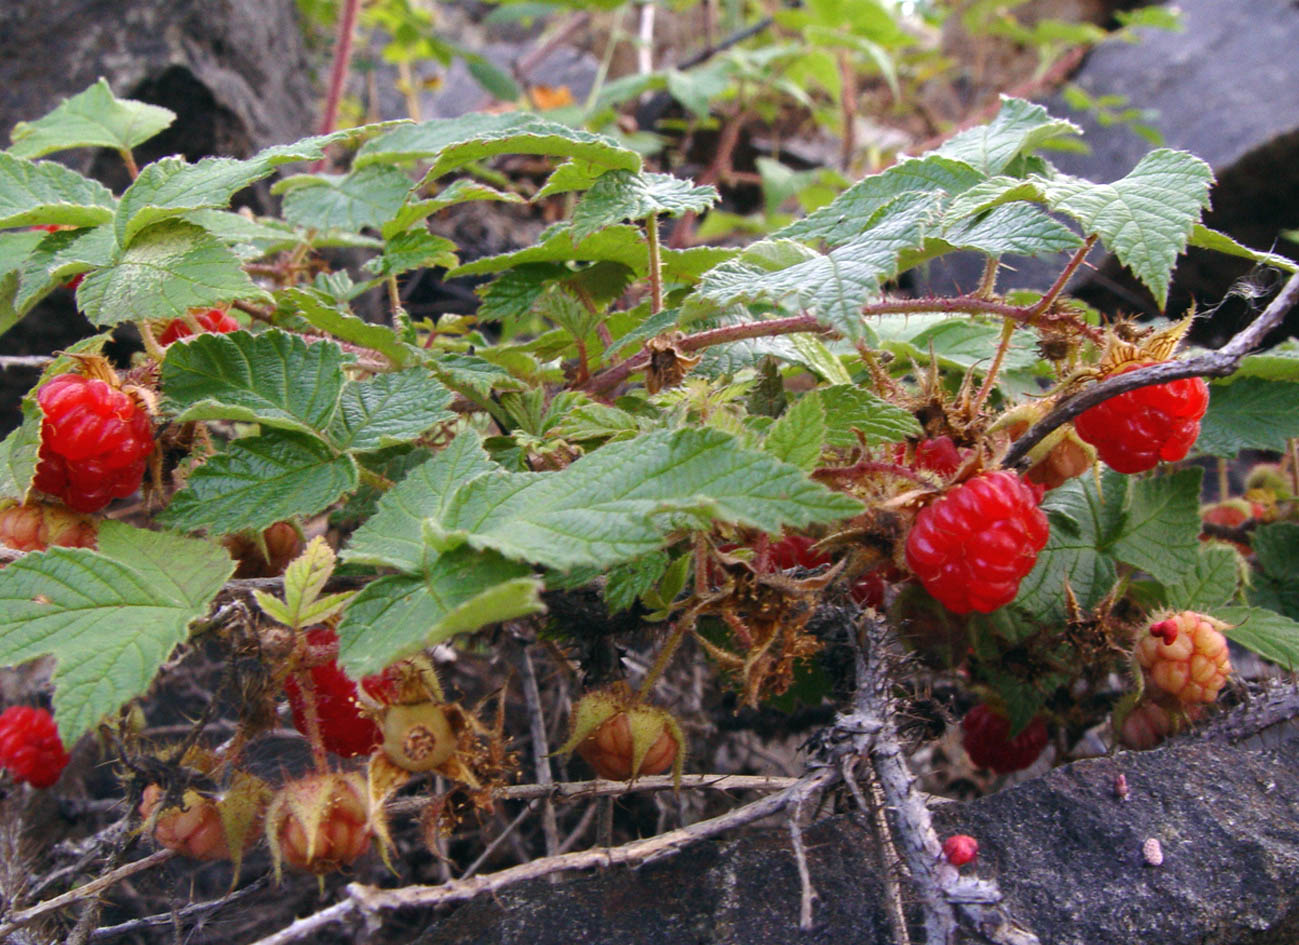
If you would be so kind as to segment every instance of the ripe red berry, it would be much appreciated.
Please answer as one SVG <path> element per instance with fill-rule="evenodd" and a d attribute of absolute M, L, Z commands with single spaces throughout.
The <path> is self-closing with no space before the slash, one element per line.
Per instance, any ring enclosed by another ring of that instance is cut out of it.
<path fill-rule="evenodd" d="M 1003 774 L 1026 768 L 1038 758 L 1048 741 L 1048 733 L 1042 717 L 1037 717 L 1016 736 L 1010 738 L 1010 721 L 984 703 L 971 708 L 962 721 L 963 746 L 976 765 Z"/>
<path fill-rule="evenodd" d="M 942 847 L 943 855 L 950 864 L 958 868 L 971 862 L 977 858 L 978 852 L 978 841 L 969 835 L 957 834 L 947 837 L 944 841 Z"/>
<path fill-rule="evenodd" d="M 9 770 L 18 781 L 27 782 L 38 788 L 47 788 L 58 780 L 69 759 L 59 736 L 53 717 L 46 710 L 24 706 L 12 706 L 0 714 L 0 766 Z"/>
<path fill-rule="evenodd" d="M 943 477 L 948 477 L 955 473 L 970 451 L 958 449 L 950 436 L 943 435 L 935 438 L 923 440 L 916 444 L 912 460 L 909 464 L 912 468 L 926 470 Z M 894 451 L 894 461 L 901 464 L 906 462 L 906 444 L 898 444 Z"/>
<path fill-rule="evenodd" d="M 64 373 L 43 384 L 36 395 L 43 415 L 39 461 L 33 486 L 60 499 L 69 507 L 80 512 L 97 512 L 113 499 L 129 496 L 139 487 L 153 443 L 151 419 L 130 395 L 100 379 Z"/>
<path fill-rule="evenodd" d="M 241 327 L 236 320 L 220 309 L 214 308 L 195 313 L 196 320 L 207 332 L 218 333 L 229 333 L 237 330 Z M 181 338 L 193 335 L 193 330 L 184 319 L 176 318 L 169 322 L 158 337 L 158 343 L 164 347 Z"/>
<path fill-rule="evenodd" d="M 906 541 L 905 562 L 930 594 L 955 613 L 990 612 L 1013 601 L 1021 581 L 1032 568 L 1048 537 L 1048 520 L 1038 507 L 1040 493 L 1009 470 L 984 473 L 956 486 L 919 513 Z"/>
<path fill-rule="evenodd" d="M 1101 459 L 1118 472 L 1129 474 L 1153 469 L 1160 461 L 1175 461 L 1184 458 L 1199 435 L 1200 421 L 1206 412 L 1209 400 L 1209 386 L 1200 378 L 1189 378 L 1140 388 L 1120 394 L 1084 412 L 1073 422 L 1080 439 L 1095 446 Z M 1123 368 L 1119 374 L 1148 365 L 1138 362 Z"/>
<path fill-rule="evenodd" d="M 307 669 L 311 681 L 323 747 L 328 751 L 343 758 L 370 754 L 382 741 L 382 733 L 374 721 L 362 712 L 357 697 L 357 684 L 340 668 L 335 660 L 331 659 Z M 290 674 L 285 680 L 285 688 L 296 729 L 305 735 L 309 734 L 306 711 L 306 700 L 296 674 Z M 333 630 L 322 626 L 306 630 L 307 643 L 313 647 L 337 646 L 337 636 Z"/>

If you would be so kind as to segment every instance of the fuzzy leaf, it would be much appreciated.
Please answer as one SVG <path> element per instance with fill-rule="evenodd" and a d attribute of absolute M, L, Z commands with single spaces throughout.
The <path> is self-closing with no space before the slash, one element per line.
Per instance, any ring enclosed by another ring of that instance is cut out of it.
<path fill-rule="evenodd" d="M 514 203 L 523 203 L 523 198 L 517 194 L 498 190 L 469 178 L 461 178 L 451 182 L 433 198 L 423 199 L 413 199 L 423 188 L 417 188 L 408 195 L 407 201 L 394 217 L 382 226 L 381 232 L 385 239 L 391 239 L 444 208 L 461 203 L 484 200 Z"/>
<path fill-rule="evenodd" d="M 1043 619 L 1061 619 L 1066 613 L 1065 585 L 1071 588 L 1081 606 L 1088 609 L 1098 603 L 1113 586 L 1117 577 L 1117 568 L 1113 559 L 1100 551 L 1106 537 L 1105 514 L 1101 511 L 1103 503 L 1094 482 L 1085 477 L 1068 482 L 1049 493 L 1041 505 L 1050 523 L 1049 537 L 1033 569 L 1021 583 L 1014 606 Z M 1123 497 L 1121 490 L 1106 490 L 1105 501 L 1121 505 Z"/>
<path fill-rule="evenodd" d="M 55 162 L 31 162 L 0 152 L 0 228 L 39 224 L 56 224 L 82 227 L 98 225 L 112 219 L 116 202 L 111 192 L 101 184 Z"/>
<path fill-rule="evenodd" d="M 1247 377 L 1226 385 L 1212 384 L 1209 407 L 1201 423 L 1201 431 L 1195 445 L 1195 451 L 1233 459 L 1244 449 L 1284 450 L 1288 439 L 1299 435 L 1299 412 L 1295 408 L 1299 394 L 1299 383 L 1266 380 L 1256 377 Z"/>
<path fill-rule="evenodd" d="M 1253 577 L 1249 595 L 1249 603 L 1276 611 L 1294 619 L 1299 619 L 1299 524 L 1288 522 L 1278 522 L 1262 526 L 1254 532 L 1251 542 L 1258 565 L 1258 572 Z"/>
<path fill-rule="evenodd" d="M 613 170 L 605 173 L 596 181 L 578 203 L 573 212 L 572 228 L 577 240 L 606 227 L 627 220 L 637 221 L 661 214 L 677 217 L 687 212 L 704 212 L 720 198 L 716 188 L 709 186 L 692 186 L 691 182 L 665 174 L 639 173 L 623 170 Z"/>
<path fill-rule="evenodd" d="M 1115 558 L 1149 573 L 1166 586 L 1184 581 L 1196 568 L 1200 544 L 1198 538 L 1200 530 L 1199 501 L 1202 469 L 1184 469 L 1171 474 L 1129 481 L 1129 496 L 1120 528 L 1106 548 Z"/>
<path fill-rule="evenodd" d="M 99 524 L 97 550 L 58 548 L 28 555 L 0 571 L 0 664 L 12 665 L 47 653 L 55 656 L 55 717 L 65 744 L 69 745 L 107 713 L 147 690 L 160 666 L 188 636 L 190 623 L 206 614 L 210 603 L 233 571 L 233 563 L 221 546 L 164 532 L 146 531 L 107 519 Z"/>
<path fill-rule="evenodd" d="M 177 116 L 168 109 L 134 100 L 116 98 L 105 79 L 101 79 L 84 91 L 64 101 L 40 119 L 16 124 L 11 133 L 13 144 L 8 152 L 17 157 L 34 158 L 58 151 L 79 147 L 105 147 L 119 150 L 133 148 L 170 126 Z"/>
<path fill-rule="evenodd" d="M 1231 625 L 1224 633 L 1232 641 L 1274 662 L 1287 671 L 1292 671 L 1299 667 L 1299 622 L 1270 610 L 1253 607 L 1221 607 L 1212 611 L 1211 615 Z"/>
<path fill-rule="evenodd" d="M 396 659 L 444 641 L 458 633 L 471 632 L 483 626 L 544 611 L 540 596 L 543 584 L 525 567 L 493 553 L 477 553 L 465 547 L 436 558 L 422 574 L 383 577 L 369 584 L 350 601 L 339 628 L 339 664 L 354 677 L 378 671 Z"/>
<path fill-rule="evenodd" d="M 902 408 L 888 403 L 873 393 L 851 385 L 837 385 L 819 389 L 816 394 L 823 404 L 826 421 L 826 441 L 828 445 L 840 447 L 856 446 L 858 441 L 852 430 L 859 430 L 864 434 L 868 445 L 900 442 L 923 431 L 913 415 Z"/>
<path fill-rule="evenodd" d="M 978 251 L 990 256 L 1015 255 L 1033 257 L 1076 249 L 1084 242 L 1078 235 L 1039 209 L 1026 203 L 1011 203 L 988 210 L 984 215 L 968 217 L 945 227 L 940 242 L 949 248 Z M 931 250 L 928 255 L 939 255 L 939 250 Z"/>
<path fill-rule="evenodd" d="M 456 246 L 452 241 L 422 230 L 417 230 L 398 234 L 390 239 L 385 246 L 381 255 L 367 262 L 364 268 L 368 271 L 380 276 L 396 275 L 416 269 L 440 267 L 450 269 L 460 264 L 455 252 Z"/>
<path fill-rule="evenodd" d="M 89 229 L 62 231 L 47 234 L 23 263 L 19 272 L 19 287 L 14 299 L 14 305 L 20 314 L 26 314 L 40 299 L 75 275 L 88 269 L 109 265 L 112 260 L 114 245 L 111 228 L 103 225 Z"/>
<path fill-rule="evenodd" d="M 356 155 L 354 166 L 360 169 L 373 164 L 389 164 L 406 161 L 428 161 L 431 165 L 424 179 L 431 181 L 456 168 L 502 154 L 532 154 L 581 158 L 604 167 L 638 171 L 641 165 L 639 155 L 619 146 L 609 138 L 574 129 L 528 113 L 518 111 L 497 114 L 473 113 L 456 118 L 432 120 L 416 125 L 399 128 L 365 144 Z"/>
<path fill-rule="evenodd" d="M 160 518 L 168 524 L 187 530 L 204 528 L 218 535 L 248 529 L 261 529 L 286 518 L 317 513 L 358 484 L 357 466 L 350 456 L 340 455 L 316 438 L 282 430 L 272 435 L 245 438 L 232 442 L 226 451 L 211 458 L 191 474 L 185 488 L 176 494 Z"/>
<path fill-rule="evenodd" d="M 1170 275 L 1178 255 L 1183 252 L 1203 209 L 1209 206 L 1208 191 L 1215 178 L 1207 163 L 1183 151 L 1159 149 L 1146 154 L 1127 176 L 1109 185 L 1063 176 L 1045 182 L 1043 186 L 1051 209 L 1068 214 L 1078 220 L 1088 232 L 1098 234 L 1105 246 L 1149 288 L 1162 308 L 1166 301 Z"/>
<path fill-rule="evenodd" d="M 763 450 L 779 460 L 809 472 L 817 466 L 827 436 L 826 410 L 821 397 L 810 394 L 802 397 L 789 407 L 769 428 L 763 444 Z"/>
<path fill-rule="evenodd" d="M 21 500 L 26 496 L 35 473 L 40 442 L 41 415 L 38 408 L 29 402 L 22 404 L 23 422 L 0 442 L 0 500 L 7 499 Z"/>
<path fill-rule="evenodd" d="M 326 437 L 339 449 L 355 452 L 371 451 L 413 440 L 436 425 L 454 418 L 455 414 L 447 408 L 452 399 L 451 393 L 424 368 L 415 368 L 402 372 L 381 374 L 364 382 L 349 381 L 342 391 L 337 412 Z"/>
<path fill-rule="evenodd" d="M 342 350 L 331 342 L 308 343 L 303 337 L 276 329 L 254 334 L 244 331 L 225 334 L 204 333 L 186 342 L 169 346 L 162 373 L 162 386 L 171 407 L 179 412 L 176 420 L 227 419 L 248 421 L 300 432 L 318 433 L 327 429 L 333 421 L 344 380 L 341 367 L 344 357 Z"/>
<path fill-rule="evenodd" d="M 1291 273 L 1299 271 L 1299 263 L 1288 257 L 1275 253 L 1260 251 L 1245 246 L 1228 235 L 1196 223 L 1192 228 L 1189 240 L 1189 245 L 1250 260 L 1263 265 L 1276 267 Z"/>
<path fill-rule="evenodd" d="M 1020 99 L 1002 96 L 1000 111 L 991 122 L 961 132 L 944 143 L 935 153 L 967 164 L 986 176 L 1001 174 L 1019 156 L 1032 152 L 1046 142 L 1056 138 L 1079 135 L 1082 131 L 1070 121 L 1052 118 L 1043 106 Z"/>
<path fill-rule="evenodd" d="M 284 604 L 290 619 L 285 622 L 297 629 L 305 626 L 302 617 L 304 610 L 318 599 L 335 568 L 336 558 L 332 550 L 322 537 L 318 536 L 310 542 L 299 556 L 289 563 L 284 572 Z"/>
<path fill-rule="evenodd" d="M 1201 544 L 1194 569 L 1187 573 L 1178 581 L 1166 587 L 1165 603 L 1175 609 L 1188 609 L 1204 612 L 1210 612 L 1232 600 L 1238 590 L 1242 572 L 1242 559 L 1234 549 L 1221 543 Z"/>
<path fill-rule="evenodd" d="M 283 211 L 285 219 L 298 226 L 325 229 L 337 228 L 349 232 L 357 232 L 366 227 L 377 229 L 394 217 L 404 204 L 414 184 L 400 169 L 384 165 L 370 165 L 353 171 L 346 175 L 311 174 L 293 176 L 279 182 L 271 189 L 274 194 L 284 194 Z"/>
<path fill-rule="evenodd" d="M 105 327 L 139 318 L 169 319 L 183 316 L 192 307 L 209 307 L 238 299 L 270 299 L 269 295 L 253 283 L 234 254 L 218 240 L 197 226 L 179 221 L 164 221 L 141 231 L 125 249 L 117 251 L 111 267 L 89 274 L 77 291 L 77 303 L 94 326 Z"/>
<path fill-rule="evenodd" d="M 373 349 L 386 357 L 399 369 L 420 362 L 425 357 L 421 350 L 402 341 L 393 329 L 385 325 L 370 323 L 354 315 L 343 307 L 328 303 L 309 290 L 293 289 L 283 293 L 282 300 L 287 308 L 337 339 Z"/>

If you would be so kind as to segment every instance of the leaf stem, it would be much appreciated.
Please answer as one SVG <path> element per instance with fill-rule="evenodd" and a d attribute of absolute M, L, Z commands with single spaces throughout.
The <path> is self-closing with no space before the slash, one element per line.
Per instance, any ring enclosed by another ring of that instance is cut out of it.
<path fill-rule="evenodd" d="M 654 686 L 666 668 L 686 633 L 694 624 L 693 615 L 684 615 L 673 624 L 671 633 L 657 655 L 654 662 L 643 679 L 636 695 L 636 700 L 641 703 L 651 694 Z"/>
<path fill-rule="evenodd" d="M 1010 346 L 1016 323 L 1011 319 L 1005 319 L 995 354 L 981 387 L 966 412 L 967 416 L 972 419 L 977 416 L 986 402 L 994 386 L 1000 370 Z"/>
<path fill-rule="evenodd" d="M 1031 314 L 1028 320 L 1030 324 L 1047 311 L 1059 296 L 1074 273 L 1083 262 L 1098 239 L 1096 234 L 1088 236 L 1062 271 L 1047 292 L 1031 310 Z"/>
<path fill-rule="evenodd" d="M 119 148 L 118 152 L 125 165 L 126 169 L 131 180 L 133 181 L 138 178 L 139 170 L 132 152 L 129 148 Z"/>
<path fill-rule="evenodd" d="M 657 214 L 651 214 L 646 220 L 645 225 L 649 258 L 649 277 L 651 296 L 651 315 L 660 313 L 663 307 L 661 259 Z"/>

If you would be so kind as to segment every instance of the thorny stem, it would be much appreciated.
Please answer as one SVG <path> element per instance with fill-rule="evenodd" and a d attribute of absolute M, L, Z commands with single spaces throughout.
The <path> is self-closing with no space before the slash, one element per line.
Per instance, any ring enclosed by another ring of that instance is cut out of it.
<path fill-rule="evenodd" d="M 995 292 L 996 279 L 1000 266 L 1000 258 L 996 256 L 990 256 L 985 262 L 985 267 L 978 286 L 973 295 L 980 298 L 991 298 Z"/>
<path fill-rule="evenodd" d="M 328 766 L 323 741 L 313 680 L 310 672 L 296 671 L 293 674 L 296 679 L 301 696 L 303 707 L 303 714 L 312 755 L 314 769 L 319 773 L 328 773 Z"/>
<path fill-rule="evenodd" d="M 995 384 L 1001 367 L 1010 347 L 1016 324 L 1012 319 L 1006 319 L 1003 323 L 1002 330 L 993 360 L 985 376 L 984 381 L 967 411 L 967 417 L 971 419 L 977 416 L 986 402 Z"/>
<path fill-rule="evenodd" d="M 332 66 L 324 110 L 318 133 L 323 135 L 333 131 L 337 118 L 338 108 L 349 71 L 356 23 L 361 0 L 343 0 L 343 6 L 340 16 Z M 312 172 L 319 171 L 325 162 L 323 158 L 312 166 Z"/>
<path fill-rule="evenodd" d="M 400 320 L 403 310 L 396 274 L 391 274 L 386 278 L 386 283 L 389 301 L 391 323 L 393 328 L 400 330 Z"/>
<path fill-rule="evenodd" d="M 663 308 L 661 258 L 657 214 L 651 214 L 646 220 L 645 224 L 649 261 L 649 277 L 651 296 L 651 314 L 658 314 Z"/>
<path fill-rule="evenodd" d="M 1272 301 L 1257 319 L 1220 349 L 1192 357 L 1159 363 L 1110 377 L 1065 400 L 1021 437 L 1014 442 L 1001 463 L 1008 469 L 1022 462 L 1032 448 L 1059 426 L 1071 421 L 1085 411 L 1119 394 L 1151 385 L 1192 377 L 1221 377 L 1233 373 L 1245 356 L 1259 346 L 1265 337 L 1299 301 L 1299 272 L 1292 275 Z"/>
<path fill-rule="evenodd" d="M 240 300 L 237 300 L 231 303 L 232 307 L 248 314 L 254 318 L 270 325 L 273 321 L 274 311 L 255 304 Z"/>
<path fill-rule="evenodd" d="M 520 661 L 524 697 L 529 719 L 529 732 L 532 743 L 535 773 L 538 783 L 544 786 L 554 784 L 551 768 L 540 694 L 535 668 L 525 644 Z M 547 856 L 558 853 L 558 828 L 553 801 L 548 797 L 543 800 L 542 822 Z"/>
<path fill-rule="evenodd" d="M 146 352 L 151 359 L 160 364 L 165 360 L 165 352 L 162 346 L 157 341 L 147 320 L 142 319 L 135 322 L 140 333 Z"/>
<path fill-rule="evenodd" d="M 1081 265 L 1096 242 L 1098 237 L 1094 234 L 1087 237 L 1083 244 L 1076 252 L 1045 294 L 1032 309 L 1033 313 L 1029 321 L 1030 325 L 1040 316 L 1049 310 L 1064 289 L 1069 280 L 1077 269 Z"/>

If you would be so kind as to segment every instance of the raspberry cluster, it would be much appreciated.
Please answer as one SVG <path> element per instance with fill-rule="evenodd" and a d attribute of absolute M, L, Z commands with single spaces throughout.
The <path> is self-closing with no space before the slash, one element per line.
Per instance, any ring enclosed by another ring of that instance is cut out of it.
<path fill-rule="evenodd" d="M 991 612 L 1013 601 L 1021 581 L 1032 568 L 1048 537 L 1048 522 L 1038 506 L 1040 493 L 1012 472 L 1001 470 L 981 474 L 956 486 L 919 513 L 905 543 L 906 564 L 930 594 L 955 613 Z"/>
<path fill-rule="evenodd" d="M 153 450 L 152 424 L 148 413 L 127 393 L 100 379 L 74 374 L 58 375 L 40 387 L 36 397 L 44 416 L 41 428 L 39 460 L 33 485 L 39 490 L 59 498 L 72 510 L 89 513 L 100 510 L 113 499 L 128 497 L 140 487 L 148 455 Z"/>
<path fill-rule="evenodd" d="M 1045 723 L 1041 717 L 1037 717 L 1017 735 L 1010 737 L 1010 722 L 1006 717 L 984 703 L 971 708 L 962 721 L 963 746 L 976 765 L 1004 774 L 1026 768 L 1036 760 L 1047 744 L 1048 734 Z"/>
<path fill-rule="evenodd" d="M 196 319 L 206 332 L 217 333 L 229 333 L 237 330 L 241 327 L 237 321 L 221 309 L 213 308 L 195 313 Z M 194 331 L 184 319 L 176 318 L 167 324 L 158 337 L 158 344 L 165 347 L 181 338 L 193 335 Z"/>
<path fill-rule="evenodd" d="M 1184 458 L 1199 435 L 1200 421 L 1208 408 L 1209 386 L 1200 378 L 1187 378 L 1140 388 L 1117 395 L 1082 413 L 1073 423 L 1080 439 L 1095 447 L 1100 458 L 1118 472 L 1129 474 L 1142 472 L 1153 468 L 1161 461 L 1175 461 Z M 1148 365 L 1144 363 L 1134 363 L 1115 373 L 1120 374 Z"/>
<path fill-rule="evenodd" d="M 47 788 L 55 783 L 68 763 L 69 757 L 62 743 L 52 716 L 47 710 L 23 706 L 12 706 L 0 714 L 0 766 L 9 770 L 16 780 L 28 783 L 37 788 Z"/>

